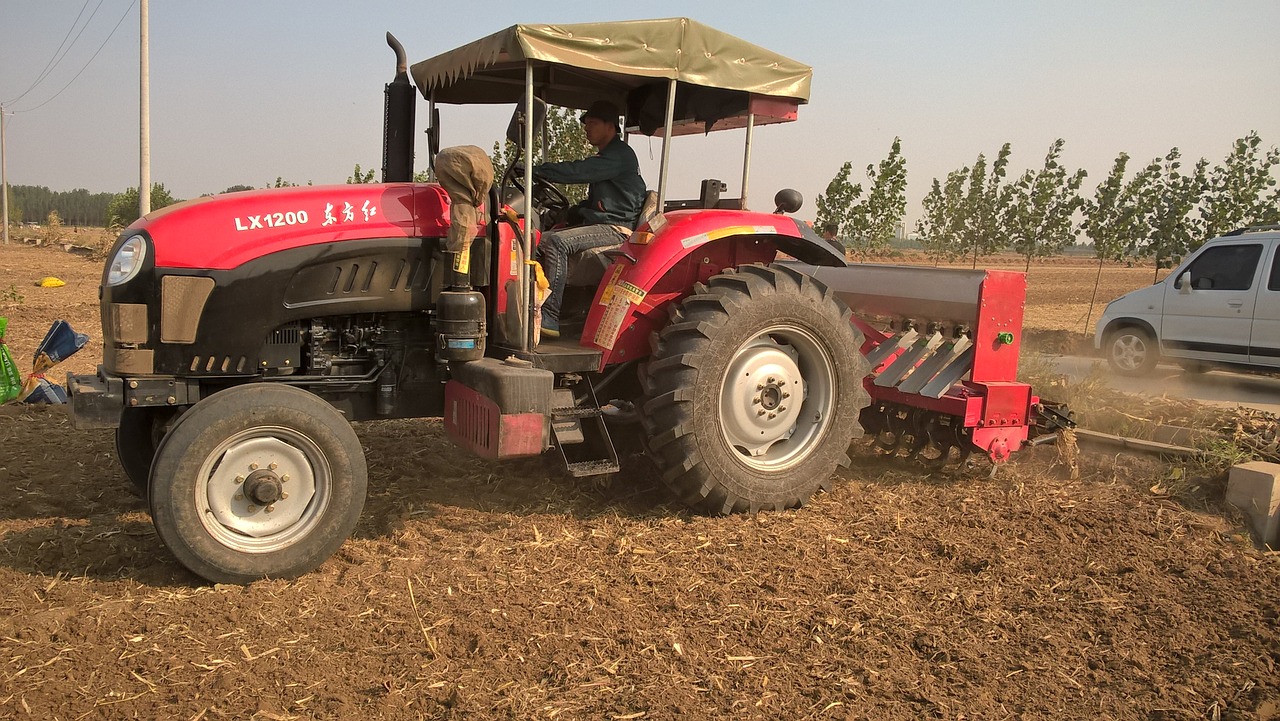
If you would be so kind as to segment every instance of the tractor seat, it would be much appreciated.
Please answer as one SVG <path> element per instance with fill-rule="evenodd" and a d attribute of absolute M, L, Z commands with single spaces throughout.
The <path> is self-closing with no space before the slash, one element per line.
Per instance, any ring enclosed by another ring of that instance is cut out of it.
<path fill-rule="evenodd" d="M 569 286 L 598 286 L 612 261 L 604 254 L 617 246 L 601 246 L 572 254 L 569 258 L 565 283 Z M 639 227 L 653 218 L 658 213 L 658 193 L 650 189 L 646 194 L 635 227 Z"/>

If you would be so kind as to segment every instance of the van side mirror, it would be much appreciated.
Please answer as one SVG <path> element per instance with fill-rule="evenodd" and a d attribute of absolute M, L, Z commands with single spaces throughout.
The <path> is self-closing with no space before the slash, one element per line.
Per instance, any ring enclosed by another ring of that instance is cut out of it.
<path fill-rule="evenodd" d="M 1189 294 L 1192 289 L 1192 283 L 1190 271 L 1186 271 L 1180 275 L 1175 282 L 1175 288 L 1179 290 L 1181 294 Z"/>
<path fill-rule="evenodd" d="M 513 113 L 506 130 L 506 139 L 523 150 L 524 136 L 524 124 L 526 120 L 523 103 L 518 103 Z M 535 97 L 531 118 L 534 137 L 538 136 L 542 131 L 545 121 L 547 110 L 546 103 Z"/>

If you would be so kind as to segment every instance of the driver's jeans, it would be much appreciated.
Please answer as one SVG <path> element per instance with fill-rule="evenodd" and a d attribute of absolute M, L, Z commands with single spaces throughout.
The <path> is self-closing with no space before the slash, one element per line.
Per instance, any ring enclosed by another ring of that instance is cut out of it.
<path fill-rule="evenodd" d="M 535 256 L 540 262 L 550 284 L 551 294 L 542 306 L 543 326 L 558 331 L 558 323 L 564 292 L 569 257 L 574 253 L 598 247 L 620 245 L 628 236 L 615 225 L 599 224 L 550 231 L 542 235 Z"/>

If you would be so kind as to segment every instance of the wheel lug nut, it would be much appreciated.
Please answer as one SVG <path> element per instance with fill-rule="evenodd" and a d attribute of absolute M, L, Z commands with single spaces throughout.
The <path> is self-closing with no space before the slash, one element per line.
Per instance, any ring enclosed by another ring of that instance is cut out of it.
<path fill-rule="evenodd" d="M 276 470 L 278 466 L 278 464 L 274 462 L 273 462 L 268 465 L 269 470 Z"/>
<path fill-rule="evenodd" d="M 781 399 L 786 399 L 790 397 L 790 394 L 786 392 L 783 392 L 781 396 L 783 398 Z"/>
<path fill-rule="evenodd" d="M 255 505 L 249 505 L 247 508 L 247 512 L 252 513 L 256 512 L 257 508 Z"/>
<path fill-rule="evenodd" d="M 288 474 L 284 474 L 280 477 L 282 482 L 287 482 L 290 480 L 290 476 Z"/>
<path fill-rule="evenodd" d="M 255 462 L 253 462 L 249 464 L 249 469 L 252 470 L 256 470 L 259 468 L 259 464 Z"/>
<path fill-rule="evenodd" d="M 761 398 L 757 396 L 757 397 L 753 398 L 752 403 L 753 405 L 762 403 L 761 402 Z"/>
<path fill-rule="evenodd" d="M 768 418 L 771 419 L 775 418 L 776 417 L 776 413 L 771 412 L 768 414 Z"/>
<path fill-rule="evenodd" d="M 265 511 L 269 513 L 274 511 L 274 505 L 270 505 L 265 508 Z"/>
<path fill-rule="evenodd" d="M 286 493 L 282 493 L 281 496 L 281 500 L 284 500 L 288 498 L 288 494 Z"/>
<path fill-rule="evenodd" d="M 788 409 L 784 406 L 780 406 L 778 409 L 778 412 L 782 412 L 787 410 Z"/>
<path fill-rule="evenodd" d="M 244 500 L 244 495 L 238 493 L 234 495 L 234 500 Z"/>
<path fill-rule="evenodd" d="M 243 476 L 239 476 L 239 475 L 234 478 L 234 483 L 239 484 L 243 483 L 245 479 L 245 477 Z"/>
<path fill-rule="evenodd" d="M 767 378 L 767 382 L 768 384 L 772 384 L 775 382 L 775 378 L 771 376 Z"/>
<path fill-rule="evenodd" d="M 765 384 L 757 384 L 756 389 L 759 390 L 763 390 L 765 386 L 763 385 Z"/>
<path fill-rule="evenodd" d="M 765 413 L 766 412 L 762 409 L 763 410 L 759 410 L 757 414 L 759 416 L 763 416 Z"/>

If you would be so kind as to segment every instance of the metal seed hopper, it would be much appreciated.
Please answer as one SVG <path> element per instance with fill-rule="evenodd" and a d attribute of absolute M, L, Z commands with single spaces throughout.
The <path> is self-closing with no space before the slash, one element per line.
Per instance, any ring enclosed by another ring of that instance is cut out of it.
<path fill-rule="evenodd" d="M 1026 291 L 1026 276 L 1020 272 L 855 264 L 840 268 L 796 264 L 801 271 L 828 285 L 854 312 L 853 322 L 866 337 L 862 350 L 872 369 L 864 384 L 873 402 L 861 413 L 864 429 L 887 454 L 905 451 L 908 456 L 936 464 L 945 464 L 955 450 L 961 461 L 975 449 L 987 454 L 994 463 L 1002 462 L 1036 436 L 1070 423 L 1064 412 L 1041 404 L 1029 385 L 1016 380 Z"/>

